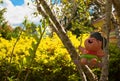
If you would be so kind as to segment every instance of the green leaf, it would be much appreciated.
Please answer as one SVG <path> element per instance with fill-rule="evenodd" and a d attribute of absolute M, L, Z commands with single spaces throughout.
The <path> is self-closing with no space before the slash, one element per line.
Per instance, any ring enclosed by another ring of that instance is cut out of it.
<path fill-rule="evenodd" d="M 30 56 L 26 56 L 26 59 L 28 66 L 31 62 L 31 57 Z"/>
<path fill-rule="evenodd" d="M 32 43 L 33 51 L 36 47 L 36 46 L 35 42 L 32 41 Z M 32 50 L 31 47 L 30 49 Z"/>
<path fill-rule="evenodd" d="M 33 57 L 34 55 L 34 49 L 33 51 L 30 47 L 29 49 L 30 57 Z"/>
<path fill-rule="evenodd" d="M 13 80 L 14 76 L 13 76 L 9 77 L 7 77 L 8 81 L 15 81 Z"/>

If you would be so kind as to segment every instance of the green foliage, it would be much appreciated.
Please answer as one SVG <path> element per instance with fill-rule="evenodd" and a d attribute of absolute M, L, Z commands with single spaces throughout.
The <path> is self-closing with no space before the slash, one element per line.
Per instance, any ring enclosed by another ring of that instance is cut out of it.
<path fill-rule="evenodd" d="M 23 24 L 24 24 L 25 30 L 25 31 L 27 34 L 28 35 L 32 35 L 36 32 L 36 28 L 37 28 L 36 24 L 35 24 L 32 22 L 30 22 L 26 19 Z"/>
<path fill-rule="evenodd" d="M 120 50 L 119 52 L 120 48 L 118 48 L 116 44 L 111 43 L 109 47 L 109 56 L 110 54 L 109 61 L 109 77 L 108 75 L 109 81 L 119 81 L 120 80 L 119 75 L 120 77 Z M 96 68 L 92 70 L 98 77 L 99 78 L 100 78 L 101 70 L 100 68 Z"/>
<path fill-rule="evenodd" d="M 0 3 L 3 3 L 3 0 L 0 0 Z"/>
<path fill-rule="evenodd" d="M 111 44 L 110 47 L 110 60 L 109 64 L 110 62 L 109 67 L 110 67 L 109 72 L 109 81 L 119 81 L 120 80 L 119 75 L 120 77 L 120 48 L 118 48 L 116 44 Z"/>
<path fill-rule="evenodd" d="M 2 37 L 8 40 L 10 40 L 13 35 L 13 31 L 12 28 L 5 23 L 5 24 L 0 27 L 0 33 Z"/>
<path fill-rule="evenodd" d="M 1 37 L 0 38 L 0 59 L 0 75 L 1 81 L 4 81 L 5 79 L 9 81 L 13 81 L 17 80 L 20 81 L 24 81 L 27 73 L 28 75 L 26 81 L 64 81 L 78 81 L 80 78 L 75 66 L 71 60 L 71 59 L 67 51 L 63 45 L 60 40 L 56 35 L 57 34 L 53 34 L 53 37 L 45 36 L 42 40 L 41 38 L 41 43 L 38 45 L 38 42 L 34 37 L 28 36 L 23 32 L 20 37 L 18 41 L 15 46 L 13 54 L 11 53 L 13 49 L 14 45 L 16 41 L 16 38 L 13 38 L 10 40 L 9 41 Z M 74 43 L 75 47 L 79 47 L 78 46 L 79 41 L 76 38 L 76 37 L 69 33 L 69 37 L 74 40 L 71 41 Z M 36 44 L 38 47 L 36 48 Z M 34 49 L 38 49 L 36 50 Z M 36 53 L 34 52 L 36 51 Z M 11 57 L 12 55 L 12 59 Z M 11 58 L 11 62 L 10 60 Z M 31 60 L 32 58 L 32 62 Z"/>
<path fill-rule="evenodd" d="M 4 9 L 0 9 L 0 33 L 2 37 L 8 40 L 9 40 L 13 37 L 18 37 L 21 30 L 20 27 L 16 27 L 14 30 L 10 25 L 9 26 L 7 21 L 6 23 L 5 17 L 4 19 L 3 15 L 6 11 L 6 8 L 2 8 Z"/>
<path fill-rule="evenodd" d="M 59 39 L 56 35 L 57 34 L 53 34 L 53 37 L 46 36 L 42 35 L 44 34 L 44 28 L 48 25 L 47 21 L 42 20 L 42 25 L 37 26 L 33 23 L 29 22 L 26 19 L 24 22 L 25 30 L 23 30 L 19 27 L 13 29 L 5 23 L 3 24 L 4 19 L 3 19 L 2 15 L 4 11 L 1 10 L 0 15 L 0 36 L 1 34 L 0 41 L 0 80 L 3 81 L 76 81 L 80 80 L 80 78 L 78 72 L 69 55 L 66 49 Z M 66 27 L 68 27 L 71 29 L 72 33 L 77 35 L 78 36 L 82 33 L 86 33 L 91 31 L 93 30 L 90 24 L 89 18 L 89 14 L 87 11 L 87 7 L 85 2 L 84 4 L 84 0 L 83 1 L 79 0 L 72 0 L 76 3 L 78 3 L 77 5 L 77 9 L 75 14 L 74 14 L 72 19 Z M 120 54 L 119 50 L 116 46 L 112 45 L 110 47 L 110 67 L 109 71 L 110 73 L 109 77 L 111 81 L 115 81 L 120 79 L 117 77 L 120 75 L 119 73 L 120 65 L 119 60 Z M 63 9 L 64 13 L 61 18 L 62 20 L 62 17 L 67 17 L 68 21 L 71 16 L 71 12 L 73 12 L 73 8 L 74 6 L 71 2 L 71 0 L 62 0 L 65 5 L 65 8 Z M 75 36 L 68 32 L 68 36 L 69 36 L 75 48 L 77 48 L 81 41 L 77 40 Z M 98 75 L 96 76 L 100 76 L 100 69 L 95 69 L 93 71 Z M 79 40 L 85 40 L 83 39 L 79 38 L 81 39 Z"/>
<path fill-rule="evenodd" d="M 5 19 L 4 19 L 3 15 L 6 10 L 5 8 L 1 9 L 0 10 L 0 26 L 1 26 L 5 23 Z M 0 2 L 0 4 L 1 4 L 1 3 Z"/>
<path fill-rule="evenodd" d="M 93 27 L 91 22 L 89 13 L 88 8 L 88 4 L 89 0 L 86 1 L 82 0 L 83 1 L 79 0 L 72 0 L 74 1 L 70 0 L 69 1 L 67 0 L 62 0 L 62 2 L 64 6 L 64 9 L 63 7 L 62 12 L 63 14 L 61 18 L 63 18 L 62 22 L 66 23 L 64 24 L 65 28 L 65 29 L 71 31 L 74 35 L 75 33 L 76 37 L 79 37 L 81 34 L 86 33 L 93 31 Z"/>

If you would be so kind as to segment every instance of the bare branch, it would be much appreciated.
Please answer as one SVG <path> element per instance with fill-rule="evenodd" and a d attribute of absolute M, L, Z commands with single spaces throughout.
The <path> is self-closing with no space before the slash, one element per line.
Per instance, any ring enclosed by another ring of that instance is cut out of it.
<path fill-rule="evenodd" d="M 82 81 L 87 81 L 86 77 L 83 71 L 80 63 L 78 59 L 79 59 L 79 56 L 77 55 L 79 55 L 76 50 L 75 47 L 74 47 L 66 34 L 66 31 L 65 33 L 64 29 L 58 21 L 52 12 L 47 4 L 44 0 L 39 0 L 41 5 L 42 5 L 48 17 L 50 17 L 49 20 L 50 18 L 50 22 L 52 22 L 53 26 L 52 26 L 55 31 L 59 37 L 68 51 L 72 59 L 77 67 L 78 70 L 82 79 Z M 97 81 L 94 76 L 94 74 L 90 74 L 92 73 L 90 71 L 86 69 L 89 75 L 91 75 L 90 80 L 91 81 Z M 56 31 L 55 27 L 56 28 L 60 31 Z M 87 68 L 85 66 L 82 67 Z"/>
<path fill-rule="evenodd" d="M 109 59 L 109 48 L 108 50 L 109 46 L 109 34 L 111 27 L 111 17 L 112 5 L 112 1 L 110 0 L 106 0 L 106 29 L 105 33 L 107 37 L 107 44 L 105 50 L 104 48 L 105 54 L 105 55 L 102 60 L 103 64 L 102 71 L 101 69 L 101 74 L 100 81 L 108 81 L 108 69 L 109 61 L 108 63 Z"/>

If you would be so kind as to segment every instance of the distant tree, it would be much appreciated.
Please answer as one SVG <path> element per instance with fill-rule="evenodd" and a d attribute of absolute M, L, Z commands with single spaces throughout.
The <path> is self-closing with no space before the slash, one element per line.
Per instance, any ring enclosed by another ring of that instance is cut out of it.
<path fill-rule="evenodd" d="M 26 19 L 25 20 L 23 23 L 24 27 L 24 31 L 28 34 L 26 35 L 31 35 L 35 33 L 36 31 L 36 29 L 37 25 L 32 22 L 31 22 Z"/>
<path fill-rule="evenodd" d="M 10 40 L 12 36 L 13 30 L 13 28 L 5 23 L 0 27 L 0 33 L 3 38 Z"/>
<path fill-rule="evenodd" d="M 6 10 L 5 8 L 1 9 L 0 10 L 0 27 L 5 25 L 6 23 L 4 18 L 3 15 Z"/>
<path fill-rule="evenodd" d="M 5 20 L 5 17 L 4 19 L 3 15 L 6 10 L 5 8 L 4 8 L 0 10 L 0 33 L 2 37 L 9 40 L 10 38 L 11 40 L 12 32 L 13 30 L 11 26 L 9 25 L 8 24 Z"/>

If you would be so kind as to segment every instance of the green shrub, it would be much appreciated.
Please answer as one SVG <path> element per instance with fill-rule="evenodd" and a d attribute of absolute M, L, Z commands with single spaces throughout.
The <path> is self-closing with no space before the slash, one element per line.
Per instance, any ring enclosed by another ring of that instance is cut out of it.
<path fill-rule="evenodd" d="M 120 73 L 120 48 L 118 48 L 116 44 L 111 44 L 110 47 L 110 55 L 109 68 L 109 81 L 120 81 L 120 77 L 119 79 Z"/>
<path fill-rule="evenodd" d="M 1 81 L 4 81 L 5 79 L 9 81 L 24 81 L 25 79 L 26 78 L 26 80 L 27 81 L 76 81 L 80 80 L 80 78 L 75 66 L 71 60 L 71 59 L 66 49 L 63 45 L 58 37 L 57 37 L 55 33 L 54 36 L 52 38 L 47 36 L 42 39 L 40 44 L 39 45 L 35 54 L 35 55 L 33 54 L 35 45 L 38 42 L 33 38 L 35 37 L 30 37 L 24 36 L 24 34 L 23 32 L 15 46 L 14 45 L 17 39 L 15 38 L 13 38 L 10 40 L 9 41 L 1 37 L 0 40 L 0 77 Z M 78 46 L 79 41 L 77 40 L 75 36 L 69 35 L 70 39 L 71 37 L 73 44 L 74 42 L 75 47 L 79 47 Z M 27 79 L 26 77 L 27 75 L 28 73 L 28 75 Z M 14 47 L 14 51 L 13 49 Z M 32 62 L 31 60 L 32 58 Z M 13 51 L 15 52 L 12 52 Z"/>

